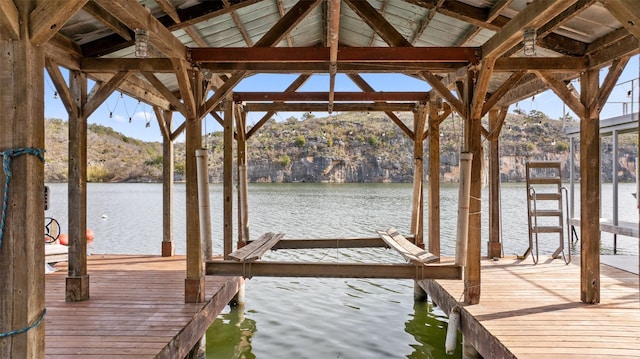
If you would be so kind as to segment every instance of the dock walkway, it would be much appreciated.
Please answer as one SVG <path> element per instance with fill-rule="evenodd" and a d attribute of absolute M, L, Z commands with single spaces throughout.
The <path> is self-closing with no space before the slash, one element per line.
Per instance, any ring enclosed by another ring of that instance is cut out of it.
<path fill-rule="evenodd" d="M 461 327 L 463 334 L 484 358 L 540 358 L 640 358 L 640 301 L 638 283 L 638 275 L 601 264 L 601 302 L 596 305 L 583 304 L 580 300 L 580 258 L 575 257 L 572 264 L 567 265 L 561 260 L 541 260 L 538 265 L 533 265 L 530 260 L 518 260 L 514 258 L 504 258 L 499 261 L 482 260 L 482 283 L 480 304 L 461 308 Z M 419 282 L 436 304 L 448 313 L 461 297 L 464 289 L 462 281 L 440 280 Z"/>
<path fill-rule="evenodd" d="M 59 272 L 46 274 L 45 358 L 181 358 L 186 355 L 236 293 L 241 281 L 239 277 L 206 277 L 206 302 L 196 304 L 184 303 L 184 283 L 186 275 L 185 256 L 167 257 L 151 256 L 93 255 L 88 258 L 88 268 L 91 284 L 90 290 L 91 300 L 81 302 L 65 302 L 65 292 L 66 264 L 58 264 Z"/>

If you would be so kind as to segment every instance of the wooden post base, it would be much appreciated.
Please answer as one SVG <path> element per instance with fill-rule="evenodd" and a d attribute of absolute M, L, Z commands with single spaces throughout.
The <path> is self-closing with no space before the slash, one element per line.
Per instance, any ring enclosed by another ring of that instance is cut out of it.
<path fill-rule="evenodd" d="M 487 249 L 488 257 L 491 258 L 502 258 L 502 247 L 500 242 L 494 242 L 488 241 L 487 244 Z"/>
<path fill-rule="evenodd" d="M 205 277 L 199 278 L 185 278 L 185 303 L 199 303 L 204 302 L 205 296 Z"/>
<path fill-rule="evenodd" d="M 82 275 L 84 276 L 68 277 L 66 279 L 66 293 L 65 300 L 68 302 L 73 302 L 82 301 L 90 299 L 89 283 L 89 275 Z"/>
<path fill-rule="evenodd" d="M 171 257 L 175 255 L 175 253 L 174 242 L 167 242 L 163 241 L 162 244 L 162 257 Z"/>
<path fill-rule="evenodd" d="M 414 292 L 413 290 L 414 301 L 419 302 L 426 301 L 428 297 L 427 293 L 426 292 L 420 285 L 417 281 L 414 281 Z"/>

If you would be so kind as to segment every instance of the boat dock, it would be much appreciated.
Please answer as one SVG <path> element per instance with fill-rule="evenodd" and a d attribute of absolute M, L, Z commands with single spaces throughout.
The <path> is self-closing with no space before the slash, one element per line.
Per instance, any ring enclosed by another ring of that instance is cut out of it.
<path fill-rule="evenodd" d="M 87 258 L 92 283 L 89 301 L 65 302 L 65 280 L 67 273 L 66 263 L 57 264 L 58 271 L 46 275 L 46 299 L 45 358 L 183 358 L 188 354 L 218 315 L 238 291 L 242 280 L 238 277 L 206 277 L 206 292 L 205 301 L 201 303 L 185 303 L 184 286 L 186 265 L 184 256 L 165 257 L 142 255 L 93 255 Z"/>
<path fill-rule="evenodd" d="M 601 265 L 601 293 L 600 304 L 586 304 L 580 301 L 580 257 L 575 257 L 571 264 L 567 265 L 561 260 L 542 260 L 535 266 L 530 259 L 521 260 L 511 257 L 496 261 L 485 259 L 481 260 L 482 276 L 482 300 L 478 305 L 464 306 L 458 303 L 463 294 L 465 284 L 461 281 L 444 280 L 419 281 L 432 300 L 448 314 L 453 306 L 460 305 L 460 329 L 465 339 L 485 358 L 566 358 L 640 358 L 640 302 L 638 282 L 638 274 L 625 271 L 605 264 Z"/>

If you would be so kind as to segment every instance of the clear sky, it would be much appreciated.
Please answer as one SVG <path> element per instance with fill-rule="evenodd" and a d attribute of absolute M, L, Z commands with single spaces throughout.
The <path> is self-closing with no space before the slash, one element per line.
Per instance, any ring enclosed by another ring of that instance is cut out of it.
<path fill-rule="evenodd" d="M 144 103 L 140 103 L 126 95 L 122 96 L 117 92 L 104 102 L 89 118 L 89 123 L 95 123 L 110 127 L 128 136 L 148 141 L 163 141 L 152 107 Z M 640 67 L 638 56 L 634 56 L 627 65 L 601 115 L 602 119 L 622 115 L 624 106 L 630 112 L 637 112 L 640 93 L 638 82 Z M 363 78 L 377 91 L 430 91 L 430 87 L 426 82 L 402 75 L 390 74 L 362 74 Z M 561 118 L 564 111 L 577 118 L 552 91 L 548 91 L 534 97 L 510 106 L 510 113 L 518 108 L 526 113 L 535 110 L 543 112 L 553 119 Z M 236 87 L 236 91 L 284 91 L 299 75 L 255 75 L 245 79 Z M 60 99 L 54 98 L 55 89 L 45 70 L 45 117 L 67 120 L 68 116 Z M 329 74 L 313 75 L 298 91 L 329 91 Z M 346 75 L 338 74 L 336 78 L 336 91 L 361 91 Z M 206 127 L 206 133 L 222 129 L 209 114 L 203 122 L 203 131 Z M 293 116 L 300 118 L 302 113 L 279 113 L 273 116 L 279 121 Z M 248 124 L 254 124 L 262 117 L 264 113 L 249 113 Z M 174 127 L 183 122 L 182 116 L 176 113 L 174 117 Z M 606 75 L 606 70 L 601 70 L 601 81 Z M 317 117 L 325 117 L 328 113 L 316 113 Z M 575 81 L 574 86 L 579 90 L 579 84 Z"/>

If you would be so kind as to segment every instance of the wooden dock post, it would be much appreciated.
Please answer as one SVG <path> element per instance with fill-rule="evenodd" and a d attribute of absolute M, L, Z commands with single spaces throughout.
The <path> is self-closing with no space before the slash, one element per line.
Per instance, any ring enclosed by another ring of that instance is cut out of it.
<path fill-rule="evenodd" d="M 80 301 L 89 299 L 90 295 L 89 288 L 89 277 L 87 271 L 86 255 L 87 251 L 86 234 L 86 214 L 87 154 L 87 115 L 84 111 L 84 107 L 87 102 L 87 77 L 85 73 L 78 71 L 70 71 L 69 80 L 69 87 L 77 110 L 69 112 L 69 147 L 68 202 L 69 260 L 68 275 L 66 281 L 66 301 Z"/>
<path fill-rule="evenodd" d="M 187 276 L 185 280 L 185 302 L 202 302 L 205 297 L 205 289 L 204 266 L 202 251 L 202 244 L 200 236 L 200 226 L 196 161 L 196 151 L 202 147 L 201 121 L 196 118 L 186 118 L 186 124 L 186 220 L 187 224 L 186 228 L 187 256 Z"/>
<path fill-rule="evenodd" d="M 502 257 L 501 229 L 501 217 L 500 182 L 501 184 L 500 170 L 499 135 L 507 113 L 508 107 L 499 109 L 495 107 L 489 111 L 489 124 L 490 126 L 488 139 L 489 143 L 489 204 L 489 240 L 487 244 L 487 254 L 489 258 L 498 258 Z"/>
<path fill-rule="evenodd" d="M 238 241 L 237 245 L 239 249 L 246 244 L 250 239 L 249 230 L 248 195 L 247 151 L 246 132 L 246 118 L 247 114 L 242 108 L 242 106 L 237 106 L 236 111 L 237 156 L 237 168 L 238 186 L 237 190 L 238 216 Z"/>
<path fill-rule="evenodd" d="M 424 232 L 423 218 L 424 214 L 423 184 L 424 180 L 424 136 L 423 136 L 427 113 L 426 105 L 420 105 L 414 115 L 414 166 L 412 206 L 411 230 L 415 237 L 414 244 L 420 248 L 424 248 L 423 236 Z"/>
<path fill-rule="evenodd" d="M 429 180 L 428 199 L 429 203 L 428 212 L 428 248 L 429 252 L 439 257 L 441 252 L 440 229 L 440 130 L 439 128 L 441 120 L 438 115 L 438 102 L 432 99 L 429 103 L 428 133 L 429 143 Z"/>
<path fill-rule="evenodd" d="M 0 170 L 0 201 L 6 194 L 9 200 L 0 249 L 0 334 L 31 327 L 45 312 L 44 261 L 44 244 L 42 240 L 44 216 L 43 188 L 44 184 L 44 164 L 37 156 L 26 154 L 11 158 L 11 176 L 8 194 L 4 192 L 5 174 Z M 38 3 L 30 1 L 9 1 L 2 9 L 10 11 L 1 15 L 7 19 L 4 23 L 15 23 L 15 37 L 0 31 L 0 103 L 0 151 L 22 148 L 44 148 L 44 47 L 32 43 L 30 37 L 30 13 Z M 44 358 L 44 325 L 38 325 L 25 332 L 0 339 L 0 358 Z"/>
<path fill-rule="evenodd" d="M 223 160 L 223 254 L 225 259 L 229 259 L 228 256 L 233 250 L 233 164 L 234 120 L 234 104 L 232 94 L 230 94 L 225 98 L 224 119 L 223 125 L 224 129 L 223 139 L 224 137 Z"/>
<path fill-rule="evenodd" d="M 599 70 L 588 70 L 580 77 L 581 93 L 581 101 L 585 108 L 584 116 L 580 121 L 580 169 L 581 183 L 580 190 L 581 200 L 580 221 L 581 245 L 581 302 L 594 304 L 600 302 L 600 231 L 599 224 L 601 202 L 600 179 L 600 146 L 599 123 L 599 111 L 591 107 L 592 100 L 598 98 L 599 80 Z"/>
<path fill-rule="evenodd" d="M 163 236 L 161 252 L 163 257 L 167 257 L 174 256 L 175 252 L 173 237 L 173 201 L 174 193 L 173 189 L 174 181 L 174 144 L 171 138 L 172 118 L 172 111 L 162 111 L 156 107 L 154 107 L 156 115 L 163 137 L 163 215 Z"/>

